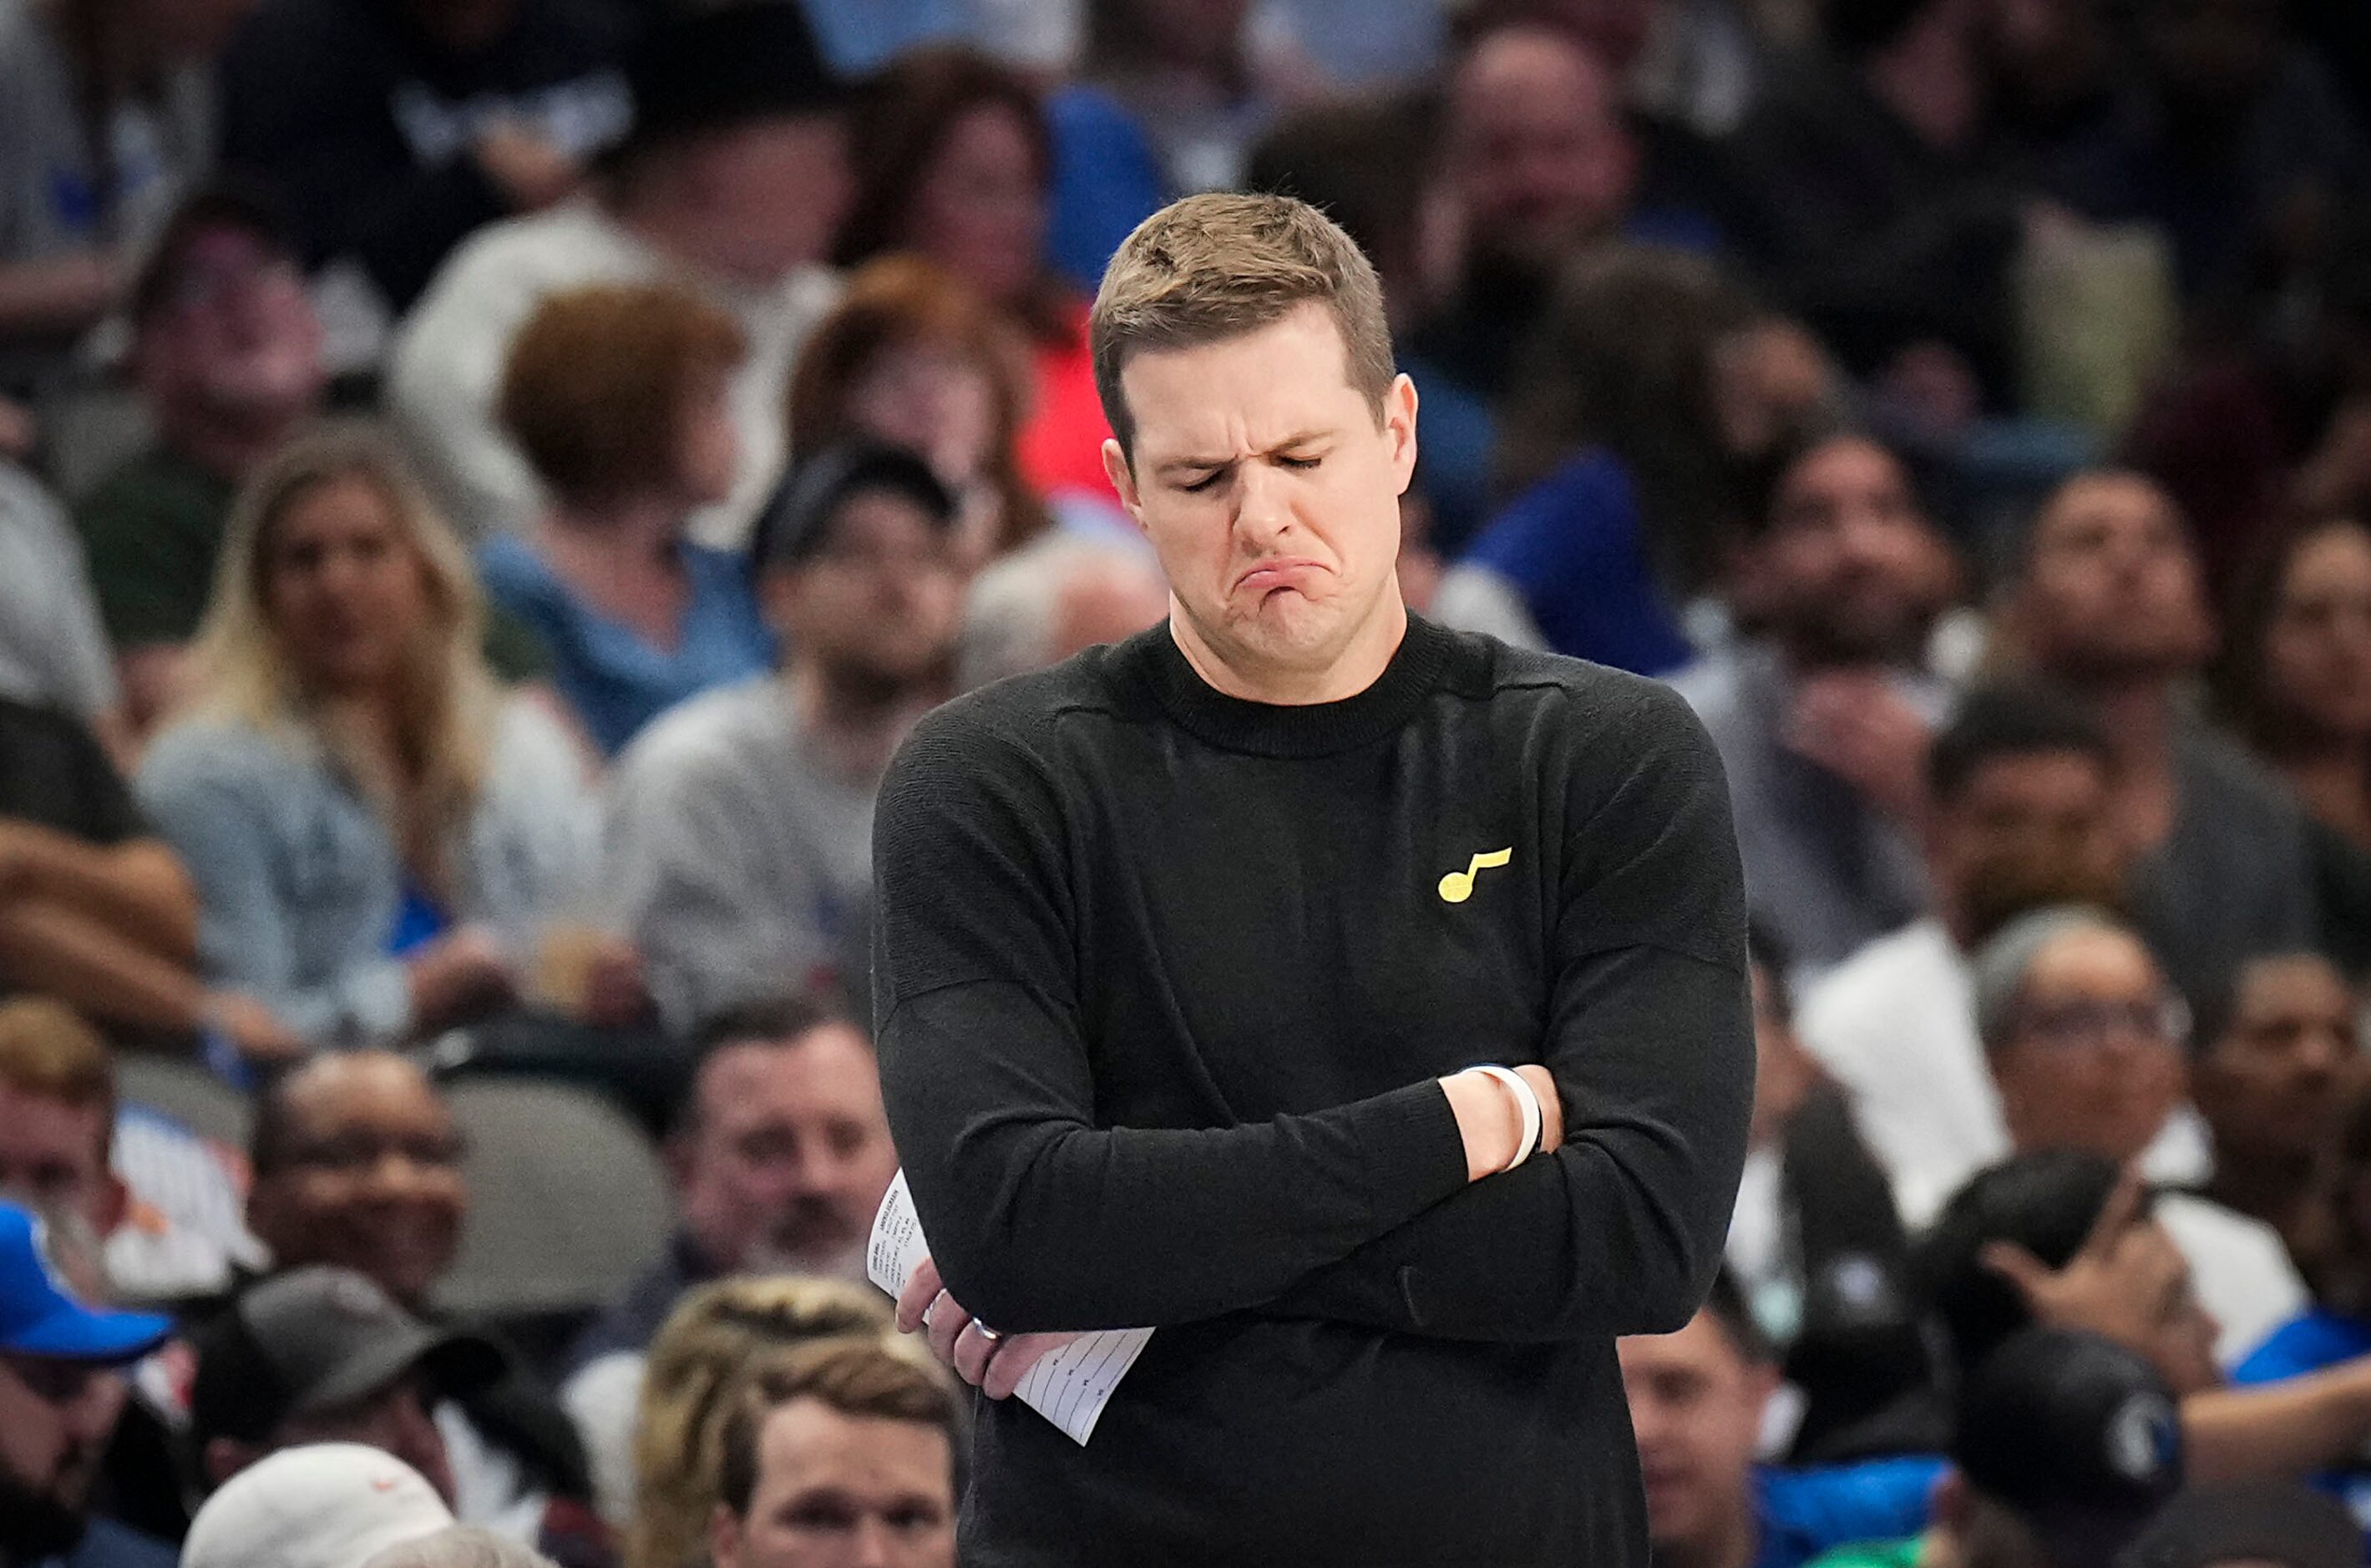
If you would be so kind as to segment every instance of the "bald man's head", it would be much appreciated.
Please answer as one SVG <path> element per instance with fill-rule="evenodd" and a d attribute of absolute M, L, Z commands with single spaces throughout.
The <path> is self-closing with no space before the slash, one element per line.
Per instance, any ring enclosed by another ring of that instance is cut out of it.
<path fill-rule="evenodd" d="M 460 1169 L 461 1144 L 450 1109 L 421 1070 L 400 1055 L 375 1051 L 322 1055 L 282 1078 L 262 1096 L 251 1147 L 255 1178 L 249 1200 L 249 1226 L 272 1251 L 276 1268 L 327 1262 L 370 1275 L 399 1301 L 419 1305 L 453 1262 L 468 1197 Z"/>
<path fill-rule="evenodd" d="M 1476 40 L 1459 63 L 1450 91 L 1448 126 L 1451 182 L 1465 215 L 1469 244 L 1477 259 L 1547 275 L 1579 244 L 1618 231 L 1627 216 L 1637 178 L 1637 154 L 1624 118 L 1618 81 L 1586 47 L 1567 35 L 1543 27 L 1518 25 L 1492 29 Z"/>

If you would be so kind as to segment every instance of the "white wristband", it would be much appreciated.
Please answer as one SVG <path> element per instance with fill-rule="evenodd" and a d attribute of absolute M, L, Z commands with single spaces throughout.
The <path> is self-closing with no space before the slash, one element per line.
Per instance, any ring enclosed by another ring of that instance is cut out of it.
<path fill-rule="evenodd" d="M 1507 1088 L 1518 1103 L 1521 1123 L 1521 1131 L 1516 1154 L 1498 1172 L 1509 1171 L 1538 1152 L 1544 1129 L 1544 1111 L 1536 1092 L 1529 1082 L 1511 1069 L 1498 1065 L 1483 1064 L 1469 1069 L 1490 1077 Z"/>

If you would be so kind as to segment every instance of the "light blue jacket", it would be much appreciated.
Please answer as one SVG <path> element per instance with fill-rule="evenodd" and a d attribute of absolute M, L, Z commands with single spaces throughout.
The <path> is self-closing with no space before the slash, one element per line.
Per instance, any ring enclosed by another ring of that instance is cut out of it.
<path fill-rule="evenodd" d="M 243 722 L 196 719 L 172 727 L 150 746 L 134 783 L 140 807 L 185 862 L 201 896 L 200 961 L 209 978 L 262 999 L 290 1028 L 321 1043 L 347 1047 L 388 1043 L 410 1033 L 413 1020 L 405 964 L 386 952 L 402 900 L 403 872 L 395 841 L 370 805 L 312 737 L 294 728 L 268 732 Z M 489 776 L 460 849 L 453 917 L 522 940 L 584 891 L 597 840 L 597 813 L 583 760 L 564 731 L 532 702 L 513 698 L 499 716 Z"/>

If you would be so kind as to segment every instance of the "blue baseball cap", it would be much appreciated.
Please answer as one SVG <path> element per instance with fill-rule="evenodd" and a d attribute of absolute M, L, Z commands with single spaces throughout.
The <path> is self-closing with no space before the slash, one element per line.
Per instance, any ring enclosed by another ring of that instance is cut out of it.
<path fill-rule="evenodd" d="M 49 1258 L 44 1223 L 22 1207 L 0 1203 L 0 1353 L 52 1359 L 112 1365 L 136 1360 L 154 1349 L 172 1333 L 172 1320 L 159 1315 L 93 1309 L 82 1303 L 66 1288 Z"/>

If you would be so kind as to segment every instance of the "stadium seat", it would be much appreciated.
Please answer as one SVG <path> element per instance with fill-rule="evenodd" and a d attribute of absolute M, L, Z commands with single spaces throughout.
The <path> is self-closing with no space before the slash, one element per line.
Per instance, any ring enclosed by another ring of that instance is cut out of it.
<path fill-rule="evenodd" d="M 580 1313 L 607 1303 L 663 1251 L 673 1223 L 670 1188 L 664 1166 L 649 1139 L 605 1097 L 586 1090 L 548 1081 L 492 1077 L 462 1078 L 444 1085 L 468 1147 L 465 1166 L 471 1198 L 459 1258 L 438 1294 L 441 1306 L 480 1318 L 515 1320 Z"/>

